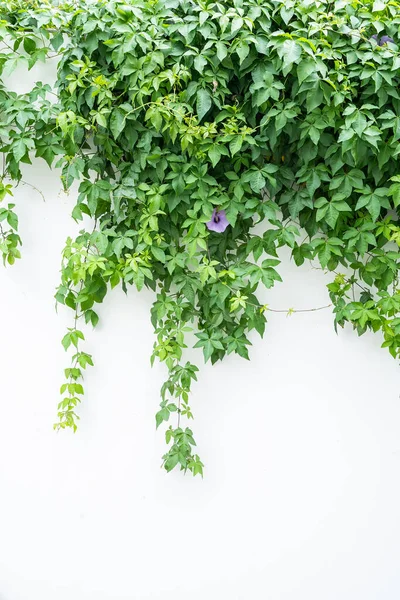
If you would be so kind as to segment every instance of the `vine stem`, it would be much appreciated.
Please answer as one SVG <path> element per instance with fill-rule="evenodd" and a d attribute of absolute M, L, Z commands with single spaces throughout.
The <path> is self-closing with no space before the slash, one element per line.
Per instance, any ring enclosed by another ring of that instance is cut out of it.
<path fill-rule="evenodd" d="M 2 237 L 5 242 L 6 240 L 6 236 L 3 229 L 2 225 L 0 223 L 0 234 Z"/>
<path fill-rule="evenodd" d="M 332 302 L 331 304 L 326 305 L 319 307 L 303 309 L 272 309 L 268 307 L 267 306 L 266 311 L 277 313 L 294 313 L 313 312 L 323 310 L 329 308 L 333 306 Z"/>
<path fill-rule="evenodd" d="M 179 394 L 178 401 L 178 407 L 177 428 L 181 427 L 180 426 L 181 412 L 181 397 Z"/>
<path fill-rule="evenodd" d="M 30 183 L 23 180 L 21 180 L 20 183 L 26 186 L 28 186 L 30 187 L 40 194 L 44 202 L 46 201 L 43 193 L 37 187 Z"/>
<path fill-rule="evenodd" d="M 327 269 L 321 267 L 317 267 L 312 264 L 312 261 L 310 261 L 311 265 L 311 268 L 315 270 L 321 270 L 325 272 L 323 273 L 327 273 L 328 272 Z M 365 292 L 369 291 L 368 290 L 358 282 L 356 281 L 355 280 L 353 285 L 356 285 Z M 334 270 L 330 272 L 336 275 L 340 275 L 342 274 L 335 270 Z M 344 279 L 347 283 L 351 283 L 349 278 Z M 353 278 L 356 272 L 357 271 L 354 271 Z"/>
<path fill-rule="evenodd" d="M 332 307 L 333 305 L 332 303 L 323 306 L 304 309 L 273 309 L 268 307 L 268 305 L 255 304 L 250 302 L 246 302 L 246 303 L 259 309 L 265 309 L 265 311 L 276 313 L 283 313 L 290 314 L 297 313 L 314 312 L 326 309 Z M 207 242 L 207 248 L 208 258 L 210 262 L 211 260 L 210 250 Z M 225 283 L 229 290 L 234 294 L 237 293 Z M 312 267 L 315 268 L 312 264 L 311 262 Z"/>
<path fill-rule="evenodd" d="M 332 303 L 323 306 L 303 309 L 295 309 L 291 308 L 287 309 L 275 309 L 271 308 L 267 305 L 256 304 L 251 302 L 246 301 L 246 305 L 247 304 L 256 308 L 260 309 L 264 309 L 265 312 L 284 313 L 288 314 L 299 313 L 310 312 L 314 312 L 326 309 L 332 307 L 333 305 Z M 227 286 L 230 291 L 234 294 L 237 292 L 228 286 Z M 241 290 L 236 290 L 239 291 Z"/>

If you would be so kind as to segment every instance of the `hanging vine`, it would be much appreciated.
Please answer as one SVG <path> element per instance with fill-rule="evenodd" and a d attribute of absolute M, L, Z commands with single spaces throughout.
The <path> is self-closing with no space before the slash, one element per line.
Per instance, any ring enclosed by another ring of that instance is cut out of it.
<path fill-rule="evenodd" d="M 97 308 L 109 289 L 117 286 L 153 289 L 155 298 L 150 314 L 156 337 L 151 361 L 162 360 L 168 370 L 155 425 L 166 425 L 167 450 L 162 461 L 167 472 L 178 466 L 196 475 L 204 472 L 189 425 L 193 415 L 189 396 L 199 368 L 183 358 L 188 333 L 193 331 L 205 360 L 214 363 L 232 352 L 248 359 L 249 332 L 264 334 L 269 307 L 258 302 L 258 286 L 270 288 L 280 281 L 278 249 L 287 245 L 297 266 L 314 259 L 334 277 L 328 286 L 336 326 L 351 325 L 360 335 L 369 330 L 383 332 L 384 345 L 396 359 L 400 353 L 400 295 L 398 288 L 400 229 L 397 219 L 400 200 L 400 104 L 399 3 L 393 1 L 251 0 L 204 1 L 154 0 L 132 2 L 71 0 L 64 2 L 0 0 L 0 70 L 4 81 L 16 69 L 32 68 L 38 61 L 58 61 L 56 85 L 37 83 L 28 94 L 16 94 L 0 84 L 1 144 L 4 160 L 0 188 L 0 250 L 7 265 L 21 257 L 18 221 L 12 201 L 13 186 L 22 180 L 21 166 L 35 156 L 60 169 L 65 191 L 79 181 L 79 194 L 71 216 L 78 222 L 87 216 L 94 220 L 94 229 L 67 240 L 62 259 L 62 280 L 55 298 L 74 312 L 73 323 L 61 342 L 72 354 L 72 366 L 66 369 L 56 429 L 76 428 L 83 390 L 83 371 L 94 362 L 83 349 L 82 321 L 97 326 Z M 255 233 L 255 224 L 263 223 L 263 234 Z"/>

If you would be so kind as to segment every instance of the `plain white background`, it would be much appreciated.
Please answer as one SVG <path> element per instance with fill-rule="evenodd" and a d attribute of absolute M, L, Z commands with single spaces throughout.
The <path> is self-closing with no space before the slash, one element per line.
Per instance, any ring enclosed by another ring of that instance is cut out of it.
<path fill-rule="evenodd" d="M 96 330 L 86 329 L 86 347 L 96 360 L 85 381 L 86 392 L 78 434 L 53 432 L 59 388 L 70 359 L 59 343 L 73 315 L 62 306 L 56 315 L 53 296 L 59 280 L 60 256 L 66 237 L 79 231 L 70 217 L 75 198 L 61 193 L 58 175 L 37 161 L 24 171 L 24 180 L 41 188 L 46 202 L 31 187 L 20 185 L 15 195 L 23 245 L 23 260 L 0 271 L 1 363 L 0 469 L 0 600 L 379 600 L 398 600 L 400 593 L 400 483 L 400 410 L 398 365 L 380 345 L 379 335 L 358 336 L 348 329 L 335 334 L 330 310 L 293 315 L 271 314 L 264 340 L 254 337 L 250 363 L 233 356 L 213 367 L 203 366 L 191 400 L 198 451 L 206 465 L 204 480 L 173 472 L 168 475 L 159 467 L 164 449 L 163 431 L 156 432 L 154 417 L 165 372 L 161 365 L 149 366 L 153 337 L 149 314 L 153 293 L 113 290 L 100 308 L 101 322 Z M 274 308 L 308 308 L 329 303 L 325 284 L 331 278 L 308 266 L 297 268 L 283 255 L 284 282 L 262 296 Z M 27 80 L 13 79 L 15 89 Z M 201 353 L 192 353 L 201 367 Z"/>

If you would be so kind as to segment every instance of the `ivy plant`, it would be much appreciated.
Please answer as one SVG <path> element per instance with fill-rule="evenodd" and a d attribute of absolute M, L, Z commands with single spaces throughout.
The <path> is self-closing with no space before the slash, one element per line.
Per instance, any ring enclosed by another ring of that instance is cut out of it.
<path fill-rule="evenodd" d="M 392 0 L 227 0 L 220 2 L 205 0 L 68 0 L 59 3 L 46 0 L 0 0 L 0 71 L 3 77 L 0 92 L 2 175 L 0 181 L 0 251 L 7 265 L 19 258 L 21 242 L 12 194 L 22 177 L 21 167 L 36 157 L 59 169 L 65 191 L 78 182 L 79 192 L 71 217 L 93 223 L 74 239 L 68 238 L 62 257 L 62 277 L 55 299 L 71 309 L 74 319 L 61 343 L 73 358 L 61 390 L 56 429 L 77 428 L 84 370 L 94 362 L 85 351 L 81 323 L 98 324 L 98 307 L 110 288 L 150 288 L 155 294 L 150 316 L 156 335 L 151 361 L 161 360 L 168 370 L 155 425 L 165 427 L 167 448 L 162 463 L 168 472 L 176 467 L 197 474 L 204 473 L 190 425 L 193 418 L 190 395 L 199 368 L 184 358 L 189 333 L 207 361 L 215 362 L 234 352 L 248 360 L 251 330 L 264 334 L 269 307 L 260 303 L 257 294 L 260 287 L 270 288 L 280 281 L 278 250 L 287 245 L 297 266 L 311 260 L 333 275 L 329 288 L 335 327 L 350 324 L 360 336 L 369 330 L 383 334 L 383 346 L 397 359 L 400 353 L 400 293 L 398 289 L 400 230 L 397 213 L 400 202 L 400 3 Z M 38 62 L 57 61 L 57 80 L 53 86 L 39 82 L 26 95 L 9 91 L 4 81 L 16 69 L 30 69 Z"/>

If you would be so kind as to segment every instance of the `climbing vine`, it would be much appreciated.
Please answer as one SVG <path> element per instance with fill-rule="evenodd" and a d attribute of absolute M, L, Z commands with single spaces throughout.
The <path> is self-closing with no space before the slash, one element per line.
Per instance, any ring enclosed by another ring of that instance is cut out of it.
<path fill-rule="evenodd" d="M 60 170 L 65 191 L 78 182 L 79 194 L 71 216 L 78 222 L 87 217 L 94 222 L 75 239 L 68 239 L 62 256 L 62 278 L 55 299 L 70 308 L 74 318 L 62 342 L 72 357 L 72 365 L 66 369 L 56 429 L 76 428 L 84 370 L 94 362 L 84 350 L 83 322 L 97 326 L 98 308 L 110 288 L 147 287 L 155 293 L 150 317 L 156 334 L 151 361 L 162 360 L 168 371 L 156 417 L 156 426 L 165 425 L 167 449 L 162 461 L 167 472 L 178 466 L 196 475 L 204 472 L 190 425 L 193 414 L 189 396 L 199 368 L 184 358 L 188 334 L 194 333 L 205 360 L 214 363 L 232 352 L 248 359 L 249 331 L 264 335 L 269 308 L 257 299 L 258 286 L 270 288 L 280 281 L 278 250 L 287 245 L 297 266 L 312 260 L 334 275 L 328 286 L 336 327 L 350 324 L 360 335 L 369 330 L 383 333 L 383 346 L 397 359 L 400 353 L 400 293 L 398 289 L 399 253 L 400 155 L 400 3 L 386 0 L 227 0 L 223 2 L 184 0 L 155 0 L 124 2 L 117 0 L 69 0 L 60 3 L 43 0 L 0 0 L 1 148 L 4 157 L 0 189 L 0 251 L 7 265 L 21 257 L 18 221 L 12 199 L 13 187 L 22 181 L 21 166 L 37 156 Z M 37 83 L 27 95 L 7 90 L 7 77 L 16 69 L 31 69 L 37 62 L 57 62 L 56 85 Z"/>

